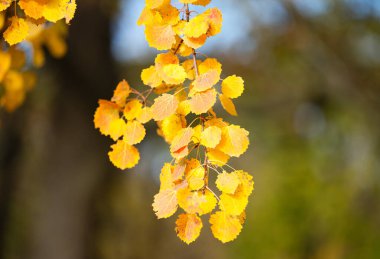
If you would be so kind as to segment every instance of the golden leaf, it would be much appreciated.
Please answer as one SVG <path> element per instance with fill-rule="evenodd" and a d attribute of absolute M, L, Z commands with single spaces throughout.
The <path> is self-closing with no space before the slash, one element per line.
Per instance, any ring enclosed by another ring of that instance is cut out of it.
<path fill-rule="evenodd" d="M 235 157 L 238 157 L 246 151 L 249 145 L 249 140 L 248 138 L 249 132 L 239 126 L 235 125 L 230 125 L 225 127 L 224 127 L 222 131 L 222 137 L 221 141 L 217 147 L 216 148 L 228 155 Z"/>
<path fill-rule="evenodd" d="M 222 131 L 219 127 L 213 126 L 211 126 L 207 128 L 201 133 L 200 140 L 201 145 L 202 145 L 209 148 L 214 148 L 218 145 L 221 140 Z"/>
<path fill-rule="evenodd" d="M 233 194 L 240 183 L 239 178 L 239 177 L 235 172 L 229 173 L 225 172 L 227 171 L 222 171 L 224 172 L 222 173 L 217 176 L 216 185 L 218 189 L 224 193 L 231 194 Z"/>
<path fill-rule="evenodd" d="M 96 111 L 94 116 L 94 120 L 95 128 L 99 128 L 100 132 L 104 135 L 106 135 L 106 136 L 111 134 L 111 123 L 119 119 L 119 109 L 118 105 L 112 102 L 105 100 L 99 100 L 99 105 Z"/>
<path fill-rule="evenodd" d="M 233 102 L 230 98 L 227 97 L 222 94 L 220 94 L 219 97 L 220 103 L 221 101 L 222 106 L 226 112 L 227 111 L 230 115 L 234 116 L 237 116 L 237 112 L 235 106 Z"/>
<path fill-rule="evenodd" d="M 4 38 L 10 45 L 14 45 L 21 42 L 27 38 L 29 30 L 29 27 L 27 23 L 23 18 L 19 18 L 15 16 L 11 18 L 11 24 L 3 34 Z"/>
<path fill-rule="evenodd" d="M 128 168 L 133 168 L 138 162 L 140 158 L 139 152 L 138 151 L 135 147 L 130 145 L 124 141 L 120 140 L 110 147 L 113 149 L 108 153 L 110 161 L 117 167 L 123 170 L 124 170 Z"/>
<path fill-rule="evenodd" d="M 220 241 L 224 243 L 229 242 L 235 239 L 239 234 L 242 228 L 239 218 L 229 215 L 224 212 L 220 211 L 218 211 L 210 216 L 210 220 L 209 221 L 211 225 L 211 229 L 213 234 L 215 238 L 219 239 Z"/>
<path fill-rule="evenodd" d="M 158 50 L 166 50 L 170 49 L 175 42 L 176 42 L 175 33 L 171 25 L 147 25 L 145 29 L 145 35 L 150 47 L 156 48 Z"/>
<path fill-rule="evenodd" d="M 114 91 L 113 97 L 112 97 L 111 101 L 114 102 L 121 107 L 124 107 L 126 100 L 129 95 L 131 91 L 129 84 L 124 80 L 119 83 Z"/>
<path fill-rule="evenodd" d="M 125 142 L 131 145 L 134 145 L 139 143 L 144 139 L 146 132 L 146 131 L 143 125 L 139 122 L 135 120 L 133 121 L 129 121 L 126 126 L 125 128 L 124 139 Z"/>
<path fill-rule="evenodd" d="M 193 214 L 180 214 L 176 222 L 176 226 L 175 230 L 179 238 L 186 243 L 189 244 L 194 241 L 199 237 L 201 230 L 203 226 L 201 219 L 197 215 Z"/>
<path fill-rule="evenodd" d="M 201 191 L 196 191 L 192 192 L 188 187 L 183 189 L 179 190 L 177 195 L 178 201 L 179 206 L 183 209 L 188 213 L 193 214 L 198 213 L 196 214 L 203 215 L 209 213 L 216 207 L 217 201 L 213 194 L 209 190 Z"/>
<path fill-rule="evenodd" d="M 212 108 L 216 101 L 216 93 L 215 89 L 211 89 L 204 92 L 194 94 L 194 95 L 190 100 L 190 107 L 191 111 L 197 115 L 204 113 L 205 113 L 211 108 Z"/>
<path fill-rule="evenodd" d="M 155 99 L 154 103 L 151 108 L 152 112 L 152 116 L 155 121 L 161 121 L 175 113 L 179 103 L 177 99 L 174 95 L 167 94 L 163 94 L 163 95 Z"/>
<path fill-rule="evenodd" d="M 224 96 L 232 99 L 236 98 L 242 95 L 242 94 L 244 90 L 244 82 L 242 78 L 235 75 L 231 76 L 230 76 L 223 80 L 222 85 L 222 92 Z"/>
<path fill-rule="evenodd" d="M 177 191 L 174 189 L 165 189 L 154 196 L 153 209 L 158 219 L 165 218 L 167 218 L 173 215 L 176 211 L 178 207 L 177 195 Z"/>

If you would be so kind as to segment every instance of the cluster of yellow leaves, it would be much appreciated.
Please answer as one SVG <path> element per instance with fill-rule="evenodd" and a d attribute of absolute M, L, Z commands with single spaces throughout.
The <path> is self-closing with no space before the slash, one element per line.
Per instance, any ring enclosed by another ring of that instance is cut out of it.
<path fill-rule="evenodd" d="M 11 5 L 15 5 L 15 11 L 8 21 L 8 26 L 3 34 L 4 40 L 10 44 L 8 45 L 14 45 L 23 41 L 29 36 L 34 34 L 37 27 L 42 27 L 47 22 L 55 23 L 60 20 L 64 19 L 69 24 L 74 16 L 76 8 L 76 0 L 21 0 L 17 1 L 7 0 L 0 0 L 0 11 L 3 12 L 7 11 L 6 9 L 11 7 Z M 21 15 L 18 14 L 19 11 Z"/>
<path fill-rule="evenodd" d="M 65 39 L 67 33 L 65 23 L 69 23 L 73 17 L 76 9 L 76 4 L 75 0 L 21 0 L 17 1 L 9 0 L 0 0 L 0 29 L 3 33 L 3 38 L 8 44 L 1 44 L 3 49 L 0 49 L 0 107 L 4 108 L 8 111 L 13 111 L 23 103 L 26 93 L 35 85 L 36 76 L 29 70 L 34 67 L 38 68 L 44 65 L 45 59 L 43 48 L 46 47 L 54 58 L 60 58 L 64 56 L 67 50 Z M 20 49 L 17 44 L 25 41 L 29 43 Z"/>
<path fill-rule="evenodd" d="M 138 21 L 138 25 L 144 25 L 146 38 L 151 47 L 167 51 L 157 55 L 153 64 L 141 72 L 141 81 L 151 89 L 137 94 L 142 101 L 135 99 L 128 102 L 100 101 L 98 109 L 95 114 L 95 125 L 101 132 L 117 141 L 109 155 L 112 162 L 121 169 L 129 168 L 137 164 L 139 155 L 132 145 L 141 141 L 145 134 L 144 126 L 137 116 L 145 108 L 147 116 L 158 123 L 158 133 L 170 146 L 170 153 L 173 158 L 172 163 L 166 163 L 160 171 L 160 191 L 154 196 L 153 209 L 158 219 L 171 217 L 180 209 L 184 210 L 177 218 L 175 230 L 179 238 L 187 244 L 197 240 L 203 226 L 202 215 L 210 214 L 209 221 L 213 235 L 223 243 L 234 240 L 239 234 L 245 219 L 245 210 L 254 187 L 252 176 L 243 171 L 234 169 L 227 164 L 231 157 L 240 157 L 249 147 L 249 132 L 237 125 L 230 124 L 217 116 L 214 110 L 218 100 L 226 112 L 234 116 L 238 116 L 233 100 L 241 96 L 244 90 L 244 80 L 236 75 L 222 77 L 222 65 L 216 58 L 197 59 L 196 49 L 202 46 L 208 38 L 220 33 L 222 25 L 222 14 L 216 7 L 190 18 L 189 4 L 207 6 L 211 0 L 178 0 L 185 5 L 182 9 L 175 8 L 169 0 L 146 0 L 146 5 Z M 144 106 L 149 102 L 148 97 L 153 92 L 159 95 L 151 100 L 152 106 Z M 210 174 L 216 173 L 216 183 L 210 182 Z M 137 124 L 131 132 L 126 126 L 131 123 Z M 128 141 L 131 136 L 136 137 L 137 141 Z M 124 119 L 133 121 L 125 123 Z"/>
<path fill-rule="evenodd" d="M 210 37 L 220 33 L 222 26 L 222 15 L 219 9 L 215 8 L 211 8 L 200 14 L 190 20 L 185 19 L 180 19 L 180 15 L 181 11 L 171 5 L 170 1 L 164 0 L 155 1 L 157 0 L 147 1 L 146 2 L 146 6 L 142 12 L 138 21 L 138 25 L 144 25 L 146 38 L 150 46 L 159 50 L 177 49 L 178 54 L 184 56 L 188 56 L 192 53 L 192 49 L 197 49 L 204 45 L 208 37 Z M 181 3 L 188 4 L 201 5 L 205 6 L 209 4 L 211 0 L 202 0 L 192 1 L 180 0 Z"/>
<path fill-rule="evenodd" d="M 140 100 L 132 97 L 135 92 L 126 81 L 121 81 L 118 85 L 111 100 L 99 100 L 99 105 L 94 116 L 94 123 L 96 128 L 98 128 L 103 135 L 110 136 L 116 143 L 111 146 L 111 151 L 108 153 L 110 161 L 117 167 L 123 170 L 128 168 L 132 168 L 138 163 L 140 156 L 138 149 L 134 146 L 142 141 L 146 135 L 146 131 L 143 125 L 152 119 L 151 109 L 145 106 L 144 100 Z"/>

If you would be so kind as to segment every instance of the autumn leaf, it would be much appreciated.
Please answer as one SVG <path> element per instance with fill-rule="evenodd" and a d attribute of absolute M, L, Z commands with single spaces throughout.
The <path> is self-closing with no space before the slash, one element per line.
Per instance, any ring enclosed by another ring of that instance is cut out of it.
<path fill-rule="evenodd" d="M 228 155 L 236 157 L 238 157 L 246 151 L 249 145 L 249 140 L 248 138 L 249 132 L 239 126 L 235 125 L 230 125 L 225 127 L 224 127 L 222 131 L 222 137 L 221 141 L 217 147 L 216 148 Z"/>
<path fill-rule="evenodd" d="M 201 134 L 200 137 L 200 141 L 201 145 L 202 145 L 209 148 L 214 148 L 220 143 L 221 139 L 222 131 L 219 127 L 215 126 L 209 126 L 211 127 L 207 127 Z"/>
<path fill-rule="evenodd" d="M 220 197 L 219 206 L 221 210 L 228 214 L 237 216 L 241 214 L 245 209 L 248 203 L 248 198 L 246 194 L 243 191 L 242 187 L 238 187 L 234 194 L 221 193 Z"/>
<path fill-rule="evenodd" d="M 220 103 L 221 101 L 222 106 L 226 112 L 227 111 L 230 115 L 234 116 L 237 116 L 237 112 L 235 106 L 233 102 L 230 98 L 226 97 L 222 94 L 220 94 L 219 97 Z"/>
<path fill-rule="evenodd" d="M 235 239 L 239 234 L 241 232 L 242 226 L 240 222 L 239 218 L 229 215 L 224 212 L 220 211 L 217 212 L 210 216 L 210 220 L 209 221 L 211 225 L 211 229 L 214 236 L 214 237 L 218 239 L 223 243 L 229 242 Z"/>
<path fill-rule="evenodd" d="M 171 48 L 172 46 L 176 41 L 175 37 L 175 33 L 171 25 L 147 25 L 145 29 L 145 32 L 146 38 L 149 44 L 149 46 L 155 48 L 159 50 L 167 50 Z"/>
<path fill-rule="evenodd" d="M 139 100 L 135 99 L 131 100 L 132 101 L 127 102 L 124 108 L 123 113 L 124 117 L 128 120 L 133 120 L 139 116 L 141 114 L 142 110 L 142 104 Z"/>
<path fill-rule="evenodd" d="M 0 12 L 5 10 L 10 6 L 13 1 L 14 0 L 1 0 L 0 3 Z"/>
<path fill-rule="evenodd" d="M 116 104 L 112 102 L 105 100 L 99 100 L 99 105 L 96 111 L 94 116 L 94 120 L 95 128 L 99 128 L 100 132 L 104 135 L 110 135 L 114 130 L 114 126 L 111 130 L 111 123 L 119 119 L 119 106 Z"/>
<path fill-rule="evenodd" d="M 191 170 L 186 177 L 189 185 L 189 188 L 192 190 L 198 190 L 204 187 L 205 183 L 205 176 L 206 172 L 203 166 L 199 166 L 196 168 Z"/>
<path fill-rule="evenodd" d="M 215 89 L 211 89 L 204 92 L 198 93 L 197 93 L 191 98 L 189 102 L 190 108 L 191 111 L 197 115 L 204 113 L 205 113 L 211 108 L 212 108 L 216 101 L 216 93 Z"/>
<path fill-rule="evenodd" d="M 197 215 L 193 214 L 180 214 L 176 222 L 176 226 L 175 230 L 179 238 L 186 243 L 189 244 L 196 240 L 199 236 L 202 228 L 203 226 L 201 219 Z"/>
<path fill-rule="evenodd" d="M 177 191 L 174 189 L 168 189 L 161 191 L 157 194 L 154 196 L 153 209 L 158 219 L 165 218 L 167 218 L 173 215 L 176 211 L 178 206 L 177 195 Z"/>
<path fill-rule="evenodd" d="M 146 132 L 146 131 L 143 125 L 139 122 L 135 120 L 134 121 L 130 121 L 126 124 L 124 136 L 124 141 L 129 144 L 132 145 L 134 145 L 139 143 L 144 139 Z"/>
<path fill-rule="evenodd" d="M 6 30 L 3 35 L 5 40 L 11 45 L 14 45 L 19 43 L 26 39 L 28 35 L 29 29 L 29 27 L 25 19 L 14 16 L 14 17 L 11 18 L 11 24 Z"/>
<path fill-rule="evenodd" d="M 201 75 L 206 73 L 211 70 L 215 70 L 218 72 L 219 78 L 222 72 L 222 67 L 221 63 L 219 63 L 217 59 L 213 58 L 208 58 L 206 59 L 198 65 L 198 68 L 199 72 Z"/>
<path fill-rule="evenodd" d="M 222 173 L 217 176 L 216 185 L 218 189 L 224 193 L 233 194 L 240 183 L 239 178 L 239 177 L 236 172 L 228 173 L 226 171 L 222 171 L 224 172 Z"/>
<path fill-rule="evenodd" d="M 126 104 L 126 100 L 128 97 L 131 91 L 129 84 L 124 80 L 119 83 L 114 91 L 113 97 L 112 97 L 111 101 L 116 103 L 118 106 L 122 107 Z"/>
<path fill-rule="evenodd" d="M 140 158 L 139 152 L 138 151 L 135 147 L 130 145 L 124 141 L 120 140 L 110 147 L 113 150 L 108 153 L 110 161 L 117 167 L 123 170 L 127 169 L 128 168 L 133 168 L 138 162 Z"/>
<path fill-rule="evenodd" d="M 183 189 L 179 190 L 177 195 L 178 201 L 179 206 L 188 213 L 192 214 L 196 213 L 202 215 L 209 213 L 216 207 L 217 201 L 213 194 L 209 190 L 201 191 L 196 191 L 192 192 L 188 187 Z"/>
<path fill-rule="evenodd" d="M 174 138 L 170 147 L 170 151 L 173 156 L 173 157 L 180 158 L 188 154 L 183 154 L 183 152 L 182 152 L 188 145 L 191 141 L 192 135 L 193 137 L 193 132 L 194 132 L 192 128 L 189 127 L 187 128 L 180 130 Z"/>
<path fill-rule="evenodd" d="M 152 116 L 155 121 L 161 121 L 175 113 L 178 106 L 179 102 L 174 95 L 166 94 L 164 94 L 157 98 L 156 98 L 154 103 L 151 108 L 152 112 Z"/>
<path fill-rule="evenodd" d="M 217 149 L 208 149 L 207 153 L 207 157 L 208 157 L 210 163 L 214 165 L 221 166 L 226 165 L 228 161 L 230 157 L 230 156 Z"/>
<path fill-rule="evenodd" d="M 220 78 L 218 71 L 214 69 L 208 71 L 196 78 L 195 82 L 194 80 L 192 91 L 201 92 L 205 91 L 209 89 L 218 83 Z"/>
<path fill-rule="evenodd" d="M 244 82 L 242 78 L 235 75 L 231 76 L 230 76 L 223 80 L 222 85 L 222 92 L 225 97 L 233 99 L 238 97 L 241 96 L 244 90 Z"/>
<path fill-rule="evenodd" d="M 172 173 L 173 171 L 173 166 L 169 163 L 165 163 L 162 169 L 161 168 L 160 179 L 160 191 L 161 191 L 174 188 L 174 182 Z"/>

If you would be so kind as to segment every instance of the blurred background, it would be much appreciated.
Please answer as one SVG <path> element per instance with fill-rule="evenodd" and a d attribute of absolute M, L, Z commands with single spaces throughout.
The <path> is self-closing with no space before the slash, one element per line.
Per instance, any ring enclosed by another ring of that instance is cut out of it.
<path fill-rule="evenodd" d="M 241 235 L 234 242 L 224 245 L 212 237 L 205 217 L 201 237 L 189 247 L 178 239 L 174 231 L 174 218 L 157 221 L 151 207 L 153 196 L 158 190 L 158 176 L 162 164 L 170 159 L 167 146 L 155 132 L 156 126 L 151 122 L 148 137 L 139 147 L 143 158 L 137 168 L 123 172 L 114 168 L 108 160 L 107 153 L 112 142 L 95 130 L 92 121 L 98 98 L 109 99 L 117 83 L 125 77 L 133 87 L 141 87 L 140 71 L 152 63 L 156 52 L 145 43 L 143 29 L 135 24 L 144 4 L 144 0 L 80 0 L 78 10 L 69 32 L 69 52 L 63 60 L 50 59 L 44 69 L 40 70 L 38 86 L 28 95 L 26 103 L 12 114 L 2 113 L 0 131 L 0 259 L 54 259 L 195 258 L 255 258 L 259 259 L 284 258 L 336 259 L 343 258 L 380 258 L 380 0 L 215 0 L 211 6 L 218 6 L 224 14 L 224 28 L 221 34 L 209 40 L 201 53 L 222 60 L 224 75 L 238 74 L 246 79 L 246 94 L 236 102 L 240 117 L 234 118 L 219 110 L 227 121 L 240 124 L 250 132 L 251 143 L 248 153 L 232 162 L 233 166 L 250 172 L 255 178 L 255 190 L 247 210 L 247 220 Z"/>

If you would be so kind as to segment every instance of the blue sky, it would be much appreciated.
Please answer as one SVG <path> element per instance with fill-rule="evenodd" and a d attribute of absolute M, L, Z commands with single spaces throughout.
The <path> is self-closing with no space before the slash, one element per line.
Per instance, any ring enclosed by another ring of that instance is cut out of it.
<path fill-rule="evenodd" d="M 207 55 L 211 52 L 217 52 L 228 53 L 243 57 L 248 52 L 255 50 L 255 42 L 249 34 L 253 27 L 257 24 L 267 26 L 277 25 L 286 22 L 287 16 L 286 11 L 279 0 L 214 0 L 208 7 L 212 7 L 216 6 L 222 10 L 224 21 L 222 33 L 209 39 L 201 52 Z M 136 0 L 124 1 L 122 0 L 120 12 L 114 22 L 114 35 L 112 45 L 115 58 L 119 61 L 145 62 L 145 60 L 156 53 L 155 49 L 150 48 L 145 40 L 144 32 L 144 28 L 137 26 L 136 22 L 144 5 L 145 0 Z M 313 16 L 323 15 L 329 8 L 332 0 L 293 0 L 294 4 L 304 15 Z M 380 17 L 380 0 L 341 0 L 348 4 L 358 17 L 374 12 Z M 196 11 L 202 12 L 205 8 L 197 8 Z"/>

